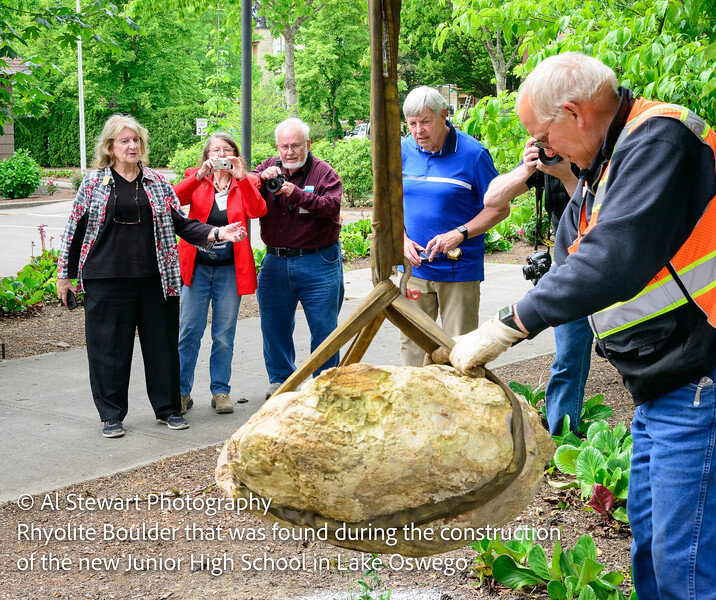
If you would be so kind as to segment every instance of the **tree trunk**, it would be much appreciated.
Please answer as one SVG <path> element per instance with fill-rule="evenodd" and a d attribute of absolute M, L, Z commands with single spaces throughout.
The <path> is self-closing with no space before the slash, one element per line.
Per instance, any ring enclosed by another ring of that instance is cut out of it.
<path fill-rule="evenodd" d="M 295 70 L 295 31 L 291 28 L 286 27 L 283 34 L 285 41 L 285 60 L 284 64 L 285 70 L 285 79 L 284 86 L 287 108 L 289 112 L 294 116 L 298 116 L 297 107 L 297 96 Z"/>

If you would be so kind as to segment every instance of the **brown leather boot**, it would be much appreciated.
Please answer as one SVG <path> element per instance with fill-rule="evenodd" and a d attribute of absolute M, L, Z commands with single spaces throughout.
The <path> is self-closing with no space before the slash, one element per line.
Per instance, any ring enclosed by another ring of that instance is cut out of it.
<path fill-rule="evenodd" d="M 225 393 L 214 394 L 211 404 L 217 414 L 229 414 L 234 412 L 233 403 L 229 395 Z"/>
<path fill-rule="evenodd" d="M 181 396 L 181 409 L 180 414 L 183 415 L 189 410 L 193 407 L 193 399 L 189 396 Z"/>

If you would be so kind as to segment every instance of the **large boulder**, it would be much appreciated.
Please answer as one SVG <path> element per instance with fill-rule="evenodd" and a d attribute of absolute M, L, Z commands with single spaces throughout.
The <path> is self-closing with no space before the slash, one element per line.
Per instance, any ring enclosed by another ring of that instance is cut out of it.
<path fill-rule="evenodd" d="M 534 409 L 518 401 L 506 388 L 487 379 L 462 376 L 450 367 L 436 365 L 418 368 L 356 364 L 327 370 L 301 390 L 272 397 L 224 444 L 216 471 L 217 483 L 230 498 L 261 496 L 272 501 L 268 513 L 255 511 L 259 517 L 288 526 L 308 526 L 328 533 L 328 541 L 340 546 L 368 552 L 388 552 L 420 557 L 464 546 L 488 526 L 499 527 L 519 514 L 534 496 L 555 446 Z M 432 535 L 417 534 L 416 529 L 433 530 Z M 347 526 L 355 533 L 345 535 Z M 412 522 L 416 527 L 402 528 Z"/>

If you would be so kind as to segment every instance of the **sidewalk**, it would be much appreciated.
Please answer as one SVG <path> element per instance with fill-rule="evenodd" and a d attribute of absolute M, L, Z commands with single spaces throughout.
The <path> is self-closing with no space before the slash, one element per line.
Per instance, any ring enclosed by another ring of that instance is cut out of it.
<path fill-rule="evenodd" d="M 155 421 L 145 392 L 143 366 L 138 342 L 136 345 L 130 388 L 130 411 L 124 422 L 127 433 L 122 439 L 103 439 L 99 419 L 90 395 L 86 351 L 82 349 L 0 362 L 0 422 L 4 430 L 0 440 L 0 464 L 4 465 L 0 485 L 0 504 L 17 499 L 20 494 L 35 494 L 134 468 L 194 449 L 221 444 L 261 406 L 268 383 L 262 357 L 259 318 L 238 321 L 233 365 L 232 398 L 245 397 L 249 402 L 236 405 L 232 415 L 216 415 L 210 406 L 208 367 L 210 334 L 204 336 L 197 366 L 194 393 L 195 406 L 187 415 L 191 428 L 181 431 L 173 431 Z M 490 318 L 503 306 L 521 297 L 532 286 L 523 279 L 520 266 L 488 264 L 481 295 L 481 321 Z M 376 364 L 400 365 L 398 330 L 386 320 L 363 360 Z M 346 294 L 340 320 L 347 317 L 372 288 L 370 268 L 345 273 Z M 518 345 L 489 366 L 494 367 L 554 352 L 554 339 L 549 331 L 534 340 Z M 299 310 L 295 333 L 297 360 L 303 360 L 309 355 L 309 332 L 303 313 Z"/>

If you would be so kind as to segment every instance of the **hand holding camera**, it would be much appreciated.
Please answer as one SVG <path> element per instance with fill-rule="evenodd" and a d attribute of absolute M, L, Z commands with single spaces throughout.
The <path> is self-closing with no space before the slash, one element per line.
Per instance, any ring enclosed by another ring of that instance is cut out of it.
<path fill-rule="evenodd" d="M 276 161 L 276 166 L 267 168 L 266 170 L 262 172 L 261 177 L 263 180 L 263 184 L 268 192 L 276 194 L 281 190 L 285 181 L 285 177 L 281 171 L 282 162 L 280 159 Z"/>

